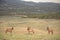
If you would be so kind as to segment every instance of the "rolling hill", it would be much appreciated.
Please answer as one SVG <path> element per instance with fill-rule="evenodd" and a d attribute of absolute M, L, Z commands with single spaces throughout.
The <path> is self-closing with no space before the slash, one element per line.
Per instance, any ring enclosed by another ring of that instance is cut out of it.
<path fill-rule="evenodd" d="M 36 3 L 32 2 L 28 2 L 19 0 L 4 0 L 0 1 L 0 11 L 9 11 L 7 10 L 11 11 L 10 10 L 23 12 L 60 12 L 60 3 L 54 3 L 50 2 L 44 3 L 45 2 L 41 3 L 43 2 Z"/>
<path fill-rule="evenodd" d="M 18 14 L 22 15 L 21 14 L 25 15 L 25 14 L 29 17 L 30 17 L 37 18 L 35 17 L 41 18 L 39 17 L 44 18 L 46 17 L 51 18 L 58 18 L 59 20 L 60 16 L 60 3 L 56 3 L 48 2 L 41 2 L 37 3 L 33 2 L 28 2 L 20 0 L 0 0 L 0 16 L 5 15 L 14 15 L 16 14 L 20 15 Z M 31 15 L 30 16 L 30 14 L 31 14 Z"/>

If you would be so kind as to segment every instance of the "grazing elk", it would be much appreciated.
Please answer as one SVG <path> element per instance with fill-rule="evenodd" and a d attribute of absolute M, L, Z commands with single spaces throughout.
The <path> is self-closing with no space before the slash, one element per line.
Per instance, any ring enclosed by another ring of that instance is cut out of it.
<path fill-rule="evenodd" d="M 6 34 L 8 32 L 12 34 L 12 32 L 14 28 L 12 26 L 11 28 L 7 28 L 5 31 Z"/>
<path fill-rule="evenodd" d="M 49 33 L 53 34 L 53 30 L 48 27 L 47 28 L 48 34 L 51 34 Z"/>
<path fill-rule="evenodd" d="M 34 35 L 34 30 L 32 29 L 30 28 L 32 27 L 27 27 L 28 34 L 29 33 L 33 33 Z"/>

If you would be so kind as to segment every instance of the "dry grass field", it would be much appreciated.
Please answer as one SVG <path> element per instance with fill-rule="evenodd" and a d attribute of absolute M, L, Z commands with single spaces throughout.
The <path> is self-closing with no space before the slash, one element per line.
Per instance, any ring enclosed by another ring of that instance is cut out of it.
<path fill-rule="evenodd" d="M 45 19 L 31 18 L 22 18 L 18 16 L 0 16 L 0 40 L 6 39 L 7 40 L 60 40 L 60 20 L 58 19 Z M 14 27 L 14 29 L 12 33 L 12 34 L 11 36 L 9 32 L 7 33 L 5 33 L 5 30 L 8 28 L 12 28 L 10 27 Z M 27 30 L 27 27 L 31 27 L 34 31 L 36 33 L 32 34 L 32 33 L 29 34 Z M 54 30 L 52 31 L 54 32 L 52 36 L 52 34 L 49 35 L 46 29 L 47 27 L 51 27 L 49 28 Z"/>

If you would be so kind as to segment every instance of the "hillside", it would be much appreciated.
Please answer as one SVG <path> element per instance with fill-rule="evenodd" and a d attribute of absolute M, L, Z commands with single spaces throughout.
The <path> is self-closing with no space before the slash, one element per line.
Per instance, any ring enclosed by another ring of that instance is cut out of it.
<path fill-rule="evenodd" d="M 35 17 L 41 18 L 45 18 L 45 16 L 49 18 L 56 18 L 60 19 L 60 3 L 56 3 L 48 2 L 41 2 L 37 3 L 33 2 L 29 2 L 18 0 L 0 0 L 0 16 L 5 15 L 17 15 L 15 14 L 20 15 L 27 15 L 30 19 L 30 17 L 37 18 Z M 57 14 L 57 15 L 56 16 L 56 14 Z"/>
<path fill-rule="evenodd" d="M 5 11 L 9 10 L 10 12 L 10 10 L 23 12 L 59 12 L 60 10 L 60 3 L 50 3 L 52 2 L 48 3 L 44 3 L 40 2 L 40 3 L 29 2 L 18 0 L 3 0 L 1 1 L 0 2 L 0 11 Z"/>

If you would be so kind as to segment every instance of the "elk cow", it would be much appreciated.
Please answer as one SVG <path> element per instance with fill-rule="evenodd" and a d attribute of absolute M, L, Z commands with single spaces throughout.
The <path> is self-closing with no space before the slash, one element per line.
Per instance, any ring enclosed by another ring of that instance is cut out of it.
<path fill-rule="evenodd" d="M 34 35 L 34 30 L 32 29 L 30 28 L 32 27 L 27 27 L 28 34 L 29 33 L 33 33 Z"/>
<path fill-rule="evenodd" d="M 53 34 L 53 30 L 48 27 L 47 28 L 48 34 L 51 34 L 49 33 Z"/>
<path fill-rule="evenodd" d="M 12 26 L 11 28 L 7 28 L 5 31 L 6 34 L 8 32 L 12 34 L 14 28 Z"/>

